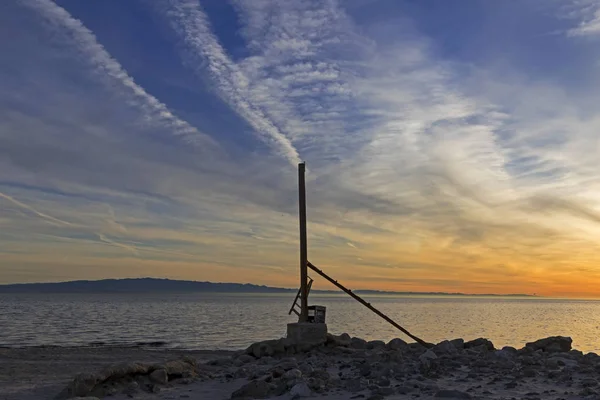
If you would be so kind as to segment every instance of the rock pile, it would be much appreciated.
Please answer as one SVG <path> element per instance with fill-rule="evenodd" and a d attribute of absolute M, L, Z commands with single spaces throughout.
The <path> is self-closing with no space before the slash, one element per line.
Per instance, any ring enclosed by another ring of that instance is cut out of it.
<path fill-rule="evenodd" d="M 482 338 L 465 342 L 461 339 L 443 341 L 430 348 L 396 339 L 386 343 L 379 341 L 366 341 L 343 334 L 339 336 L 329 335 L 325 345 L 302 349 L 285 339 L 256 343 L 232 360 L 231 377 L 248 379 L 232 394 L 231 399 L 264 399 L 288 393 L 293 399 L 323 393 L 347 392 L 350 398 L 382 399 L 394 395 L 402 395 L 460 399 L 483 398 L 494 398 L 493 394 L 508 393 L 507 398 L 518 397 L 529 399 L 544 398 L 551 394 L 566 393 L 576 396 L 600 396 L 600 357 L 593 353 L 585 354 L 571 349 L 572 338 L 556 336 L 535 341 L 518 350 L 511 347 L 497 349 L 491 341 Z"/>
<path fill-rule="evenodd" d="M 187 382 L 191 379 L 217 381 L 231 388 L 231 399 L 263 399 L 285 395 L 285 398 L 303 398 L 318 395 L 336 395 L 340 398 L 363 398 L 367 400 L 379 400 L 392 396 L 396 398 L 499 399 L 600 399 L 600 356 L 593 353 L 584 354 L 571 348 L 572 340 L 567 337 L 550 337 L 529 343 L 521 349 L 510 347 L 496 348 L 492 342 L 483 338 L 467 341 L 460 339 L 443 341 L 429 348 L 416 343 L 408 343 L 398 338 L 387 343 L 380 341 L 367 341 L 343 334 L 338 336 L 328 335 L 326 343 L 320 345 L 300 346 L 286 339 L 273 340 L 256 343 L 230 357 L 217 359 L 200 365 L 189 359 L 174 361 L 159 365 L 129 364 L 110 368 L 98 374 L 78 376 L 60 395 L 60 399 L 78 396 L 103 396 L 140 391 L 153 392 L 173 382 Z"/>
<path fill-rule="evenodd" d="M 139 391 L 144 391 L 152 393 L 160 392 L 160 387 L 171 381 L 177 381 L 181 383 L 189 383 L 202 377 L 206 377 L 194 358 L 185 358 L 181 360 L 169 361 L 163 364 L 152 364 L 136 363 L 122 364 L 109 367 L 96 374 L 80 374 L 55 398 L 58 400 L 81 397 L 101 397 L 114 395 L 120 393 L 131 395 Z"/>

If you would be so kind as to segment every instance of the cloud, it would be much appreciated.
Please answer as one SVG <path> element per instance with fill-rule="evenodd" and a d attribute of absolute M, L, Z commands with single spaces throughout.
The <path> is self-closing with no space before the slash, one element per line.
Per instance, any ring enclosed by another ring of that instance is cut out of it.
<path fill-rule="evenodd" d="M 577 9 L 577 13 L 580 17 L 581 21 L 578 26 L 569 30 L 567 35 L 574 36 L 596 36 L 600 35 L 600 6 L 597 2 L 593 1 L 582 0 L 573 3 Z"/>
<path fill-rule="evenodd" d="M 117 242 L 100 233 L 97 234 L 97 235 L 99 239 L 103 242 L 117 247 L 122 248 L 130 252 L 135 255 L 139 255 L 139 253 L 138 249 L 134 246 L 127 245 L 119 242 Z"/>
<path fill-rule="evenodd" d="M 160 42 L 174 55 L 175 74 L 186 64 L 197 76 L 180 76 L 190 91 L 169 93 L 157 82 L 158 92 L 187 103 L 186 114 L 222 145 L 218 153 L 172 141 L 166 133 L 187 132 L 172 118 L 161 118 L 161 108 L 131 86 L 132 80 L 86 28 L 54 3 L 30 0 L 27 4 L 50 21 L 52 40 L 45 34 L 48 25 L 21 24 L 9 12 L 3 21 L 16 34 L 11 42 L 0 41 L 3 50 L 0 122 L 1 258 L 0 281 L 50 276 L 45 268 L 70 277 L 99 276 L 102 265 L 110 276 L 151 274 L 191 279 L 244 280 L 288 286 L 297 285 L 297 174 L 288 166 L 304 158 L 309 165 L 308 186 L 309 245 L 311 261 L 356 288 L 368 287 L 479 292 L 488 291 L 565 292 L 564 282 L 600 282 L 594 271 L 597 264 L 600 204 L 596 149 L 600 115 L 592 105 L 600 101 L 594 81 L 579 89 L 566 82 L 586 66 L 572 64 L 567 77 L 530 73 L 520 64 L 466 61 L 417 30 L 401 6 L 383 22 L 376 16 L 350 15 L 343 2 L 232 1 L 234 15 L 219 15 L 211 28 L 212 5 L 204 11 L 195 0 L 171 1 L 150 7 L 162 17 L 143 22 L 145 32 L 173 33 L 155 25 L 167 21 L 175 34 Z M 236 135 L 241 126 L 235 116 L 257 135 Z M 581 42 L 561 39 L 579 55 Z M 141 43 L 130 41 L 144 51 L 161 43 Z M 540 38 L 552 50 L 557 37 Z M 8 265 L 23 265 L 23 272 L 8 272 Z M 233 17 L 239 29 L 234 38 L 220 32 L 234 32 Z M 245 47 L 243 52 L 232 50 L 232 44 Z M 133 124 L 140 116 L 150 124 Z"/>
<path fill-rule="evenodd" d="M 147 123 L 163 124 L 176 134 L 181 136 L 188 142 L 200 145 L 215 145 L 215 142 L 185 121 L 179 118 L 155 97 L 145 91 L 142 87 L 135 83 L 133 79 L 124 69 L 106 50 L 97 40 L 94 34 L 84 26 L 82 22 L 72 17 L 66 10 L 50 0 L 19 0 L 19 3 L 34 10 L 59 32 L 63 31 L 79 52 L 81 56 L 98 72 L 101 79 L 110 79 L 109 85 L 113 86 L 112 82 L 119 82 L 118 91 L 127 98 L 127 101 L 141 110 Z"/>
<path fill-rule="evenodd" d="M 58 219 L 46 214 L 39 211 L 17 200 L 12 197 L 0 192 L 0 198 L 7 200 L 23 209 L 27 210 L 31 212 L 37 216 L 53 224 L 64 225 L 71 225 L 69 222 Z"/>
<path fill-rule="evenodd" d="M 169 18 L 172 26 L 181 36 L 187 49 L 186 58 L 189 58 L 188 64 L 192 64 L 197 72 L 205 72 L 197 67 L 197 59 L 207 62 L 207 70 L 214 80 L 217 92 L 229 104 L 244 118 L 261 137 L 294 166 L 300 161 L 300 156 L 288 138 L 264 113 L 253 101 L 248 89 L 248 79 L 244 73 L 229 57 L 213 33 L 207 17 L 196 0 L 174 0 L 169 2 L 169 6 L 166 14 Z"/>

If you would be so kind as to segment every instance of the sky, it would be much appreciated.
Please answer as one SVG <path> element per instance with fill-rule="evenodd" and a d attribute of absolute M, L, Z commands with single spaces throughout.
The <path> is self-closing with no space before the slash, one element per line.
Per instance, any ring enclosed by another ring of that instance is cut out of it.
<path fill-rule="evenodd" d="M 199 0 L 8 0 L 0 2 L 0 283 L 37 282 L 148 276 L 294 287 L 298 285 L 297 163 L 307 162 L 309 260 L 339 281 L 355 289 L 481 293 L 522 293 L 554 296 L 600 298 L 600 0 L 449 1 L 445 0 Z M 316 278 L 315 288 L 331 288 Z"/>

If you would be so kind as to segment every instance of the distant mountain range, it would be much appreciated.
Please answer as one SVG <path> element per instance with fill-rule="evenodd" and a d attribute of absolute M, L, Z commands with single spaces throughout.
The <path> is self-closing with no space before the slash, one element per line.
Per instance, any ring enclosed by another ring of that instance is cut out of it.
<path fill-rule="evenodd" d="M 144 293 L 153 292 L 188 293 L 193 292 L 216 293 L 296 293 L 297 289 L 280 288 L 250 284 L 205 282 L 149 278 L 134 278 L 132 279 L 110 279 L 89 281 L 85 280 L 53 283 L 35 283 L 0 285 L 0 293 Z M 536 297 L 536 296 L 521 294 L 499 295 L 492 294 L 476 295 L 457 293 L 431 292 L 401 292 L 370 290 L 355 290 L 353 293 L 371 295 L 436 295 L 459 296 L 500 296 L 523 297 Z M 335 290 L 313 290 L 312 293 L 327 294 L 335 294 L 343 292 Z"/>

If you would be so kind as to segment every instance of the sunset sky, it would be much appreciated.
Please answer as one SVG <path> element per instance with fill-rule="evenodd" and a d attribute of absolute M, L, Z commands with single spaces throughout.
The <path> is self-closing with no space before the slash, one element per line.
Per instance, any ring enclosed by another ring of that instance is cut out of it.
<path fill-rule="evenodd" d="M 449 1 L 445 0 L 289 0 L 1 0 L 0 5 L 0 283 L 37 282 L 146 276 L 295 287 L 298 281 L 297 162 L 307 161 L 309 260 L 352 288 L 406 291 L 435 291 L 481 293 L 533 293 L 550 296 L 600 297 L 600 1 L 594 0 Z M 332 288 L 318 279 L 316 288 Z"/>

